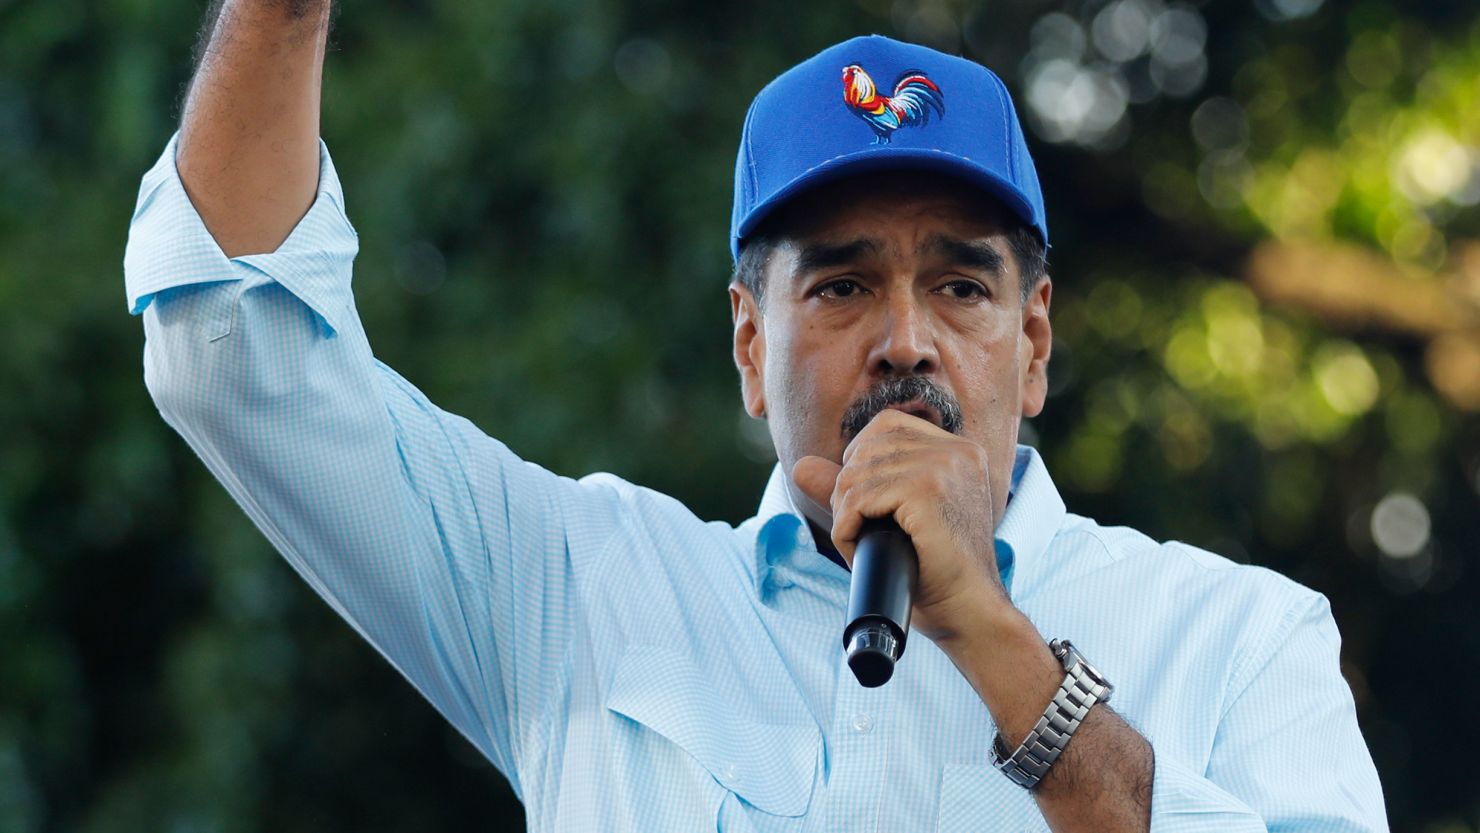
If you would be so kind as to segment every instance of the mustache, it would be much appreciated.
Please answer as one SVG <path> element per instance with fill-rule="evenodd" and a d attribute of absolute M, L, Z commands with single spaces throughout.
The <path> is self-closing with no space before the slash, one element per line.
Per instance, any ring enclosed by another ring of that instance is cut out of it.
<path fill-rule="evenodd" d="M 842 420 L 842 432 L 845 439 L 851 440 L 879 413 L 890 406 L 917 400 L 932 408 L 940 415 L 942 428 L 952 434 L 959 434 L 962 426 L 962 416 L 959 402 L 949 393 L 924 376 L 889 377 L 877 383 L 849 406 Z"/>

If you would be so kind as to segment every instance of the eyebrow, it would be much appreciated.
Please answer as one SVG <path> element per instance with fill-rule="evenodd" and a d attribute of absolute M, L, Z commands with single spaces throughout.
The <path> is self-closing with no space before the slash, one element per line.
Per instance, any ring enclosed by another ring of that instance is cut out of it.
<path fill-rule="evenodd" d="M 940 257 L 954 264 L 990 273 L 999 279 L 1005 275 L 1005 264 L 1003 254 L 987 242 L 969 241 L 943 235 L 935 235 L 928 239 L 919 249 L 921 254 Z"/>
<path fill-rule="evenodd" d="M 857 262 L 866 256 L 877 255 L 882 247 L 877 240 L 870 238 L 862 238 L 835 244 L 825 243 L 815 243 L 804 246 L 798 256 L 799 271 L 803 274 Z"/>
<path fill-rule="evenodd" d="M 942 234 L 935 234 L 917 248 L 918 254 L 942 259 L 954 265 L 988 273 L 999 281 L 1006 275 L 1004 257 L 998 249 L 987 242 L 966 240 Z M 868 257 L 878 256 L 883 250 L 882 242 L 874 238 L 860 238 L 840 243 L 814 243 L 803 246 L 798 255 L 798 275 L 855 263 Z"/>

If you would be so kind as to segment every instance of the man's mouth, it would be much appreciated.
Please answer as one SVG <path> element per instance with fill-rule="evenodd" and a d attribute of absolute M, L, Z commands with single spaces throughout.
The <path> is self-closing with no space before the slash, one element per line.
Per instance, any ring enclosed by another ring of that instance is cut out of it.
<path fill-rule="evenodd" d="M 842 437 L 850 442 L 883 409 L 894 409 L 923 419 L 952 434 L 960 434 L 962 427 L 962 416 L 959 403 L 950 393 L 923 376 L 886 379 L 876 383 L 848 407 L 841 422 Z"/>
<path fill-rule="evenodd" d="M 885 409 L 894 409 L 927 421 L 938 427 L 943 427 L 943 420 L 939 410 L 918 398 L 904 402 L 888 405 Z"/>

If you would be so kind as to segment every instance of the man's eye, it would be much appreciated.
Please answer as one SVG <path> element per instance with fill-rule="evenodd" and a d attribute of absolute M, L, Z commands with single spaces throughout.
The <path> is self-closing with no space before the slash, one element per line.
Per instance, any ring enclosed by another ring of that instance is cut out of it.
<path fill-rule="evenodd" d="M 845 298 L 853 296 L 862 292 L 862 287 L 855 281 L 848 279 L 843 279 L 830 282 L 819 287 L 816 291 L 817 295 L 828 298 Z"/>
<path fill-rule="evenodd" d="M 988 293 L 980 284 L 969 280 L 955 280 L 943 286 L 944 291 L 958 299 L 964 300 L 976 297 L 987 297 Z"/>

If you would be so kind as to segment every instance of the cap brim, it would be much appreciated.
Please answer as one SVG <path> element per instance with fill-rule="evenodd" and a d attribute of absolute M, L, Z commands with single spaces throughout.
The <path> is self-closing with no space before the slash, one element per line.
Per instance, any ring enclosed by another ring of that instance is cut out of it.
<path fill-rule="evenodd" d="M 785 203 L 818 186 L 859 174 L 904 170 L 924 170 L 948 175 L 980 189 L 996 199 L 1036 232 L 1040 223 L 1034 216 L 1029 200 L 1002 176 L 969 158 L 940 150 L 925 148 L 871 148 L 849 154 L 840 155 L 810 169 L 781 187 L 765 200 L 753 207 L 740 225 L 736 239 L 732 243 L 732 255 L 738 258 L 739 244 L 767 218 Z"/>

